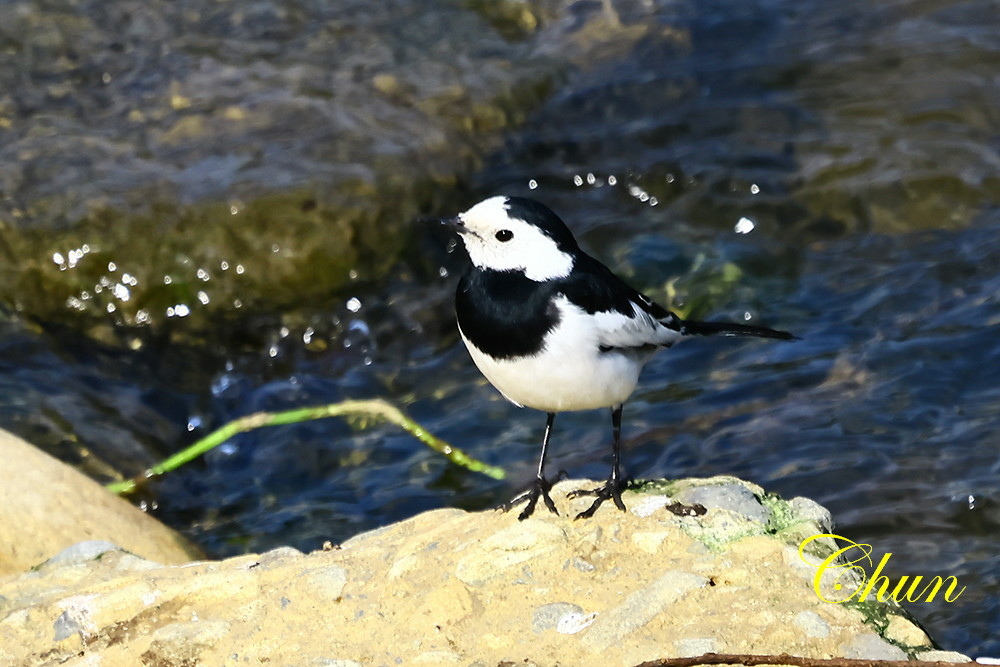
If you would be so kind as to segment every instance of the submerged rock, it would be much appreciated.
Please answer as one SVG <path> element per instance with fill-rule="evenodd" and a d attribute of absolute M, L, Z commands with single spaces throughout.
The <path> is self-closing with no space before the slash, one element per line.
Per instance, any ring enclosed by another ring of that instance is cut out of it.
<path fill-rule="evenodd" d="M 564 480 L 552 491 L 561 515 L 541 511 L 522 523 L 514 513 L 437 510 L 353 538 L 341 545 L 305 555 L 289 548 L 213 562 L 140 568 L 122 551 L 110 551 L 98 560 L 61 564 L 38 572 L 0 579 L 0 662 L 32 665 L 79 656 L 108 664 L 266 662 L 273 664 L 520 663 L 591 665 L 632 665 L 646 660 L 705 652 L 790 654 L 817 657 L 903 658 L 928 649 L 930 639 L 910 623 L 905 646 L 897 637 L 888 641 L 866 624 L 873 608 L 821 602 L 813 590 L 814 567 L 789 560 L 802 538 L 828 530 L 814 520 L 816 505 L 763 495 L 761 488 L 729 477 L 653 484 L 624 496 L 627 505 L 644 509 L 623 513 L 608 504 L 587 521 L 570 518 L 590 501 L 566 497 L 568 492 L 594 483 Z M 723 515 L 745 518 L 749 509 L 755 530 L 708 539 L 709 527 Z M 709 502 L 703 514 L 680 515 L 666 507 L 677 502 L 668 489 Z M 909 623 L 894 606 L 878 604 L 888 625 Z M 752 507 L 768 507 L 767 519 Z"/>
<path fill-rule="evenodd" d="M 0 286 L 0 303 L 42 322 L 65 324 L 103 341 L 138 346 L 142 336 L 118 337 L 124 330 L 153 331 L 186 340 L 240 311 L 282 312 L 305 302 L 321 302 L 351 281 L 378 277 L 397 260 L 421 211 L 449 210 L 440 199 L 544 99 L 569 70 L 608 62 L 652 34 L 673 39 L 650 18 L 656 9 L 635 6 L 640 15 L 627 25 L 613 10 L 563 0 L 491 3 L 260 2 L 249 8 L 237 3 L 193 2 L 182 7 L 167 1 L 105 3 L 89 0 L 60 7 L 24 0 L 0 7 L 0 38 L 11 66 L 0 72 Z"/>

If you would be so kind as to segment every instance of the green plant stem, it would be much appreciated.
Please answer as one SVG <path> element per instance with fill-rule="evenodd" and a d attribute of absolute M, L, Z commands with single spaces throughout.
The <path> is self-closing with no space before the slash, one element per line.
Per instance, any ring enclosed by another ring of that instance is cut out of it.
<path fill-rule="evenodd" d="M 330 417 L 357 415 L 379 418 L 397 425 L 455 464 L 495 479 L 502 479 L 506 476 L 503 469 L 477 460 L 433 435 L 388 402 L 377 400 L 352 400 L 320 406 L 301 408 L 279 412 L 262 412 L 249 415 L 230 422 L 189 446 L 148 469 L 136 477 L 108 484 L 106 488 L 114 493 L 121 494 L 132 492 L 143 482 L 171 471 L 202 455 L 240 433 L 264 427 L 296 423 Z"/>

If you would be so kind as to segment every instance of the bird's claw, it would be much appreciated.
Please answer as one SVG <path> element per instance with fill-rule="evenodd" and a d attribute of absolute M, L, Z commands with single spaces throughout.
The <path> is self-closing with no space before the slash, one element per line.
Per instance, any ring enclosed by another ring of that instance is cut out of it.
<path fill-rule="evenodd" d="M 501 505 L 497 508 L 505 512 L 510 510 L 516 505 L 527 500 L 527 504 L 518 517 L 518 521 L 523 521 L 532 515 L 540 496 L 548 510 L 554 514 L 559 515 L 555 505 L 549 494 L 552 487 L 552 483 L 541 477 L 537 477 L 532 486 L 528 491 Z"/>
<path fill-rule="evenodd" d="M 569 498 L 573 498 L 592 495 L 596 497 L 592 505 L 587 509 L 576 515 L 575 520 L 583 519 L 592 517 L 598 508 L 607 500 L 612 500 L 617 508 L 622 511 L 626 511 L 626 507 L 621 497 L 621 492 L 626 486 L 619 481 L 612 479 L 608 479 L 603 486 L 592 489 L 582 489 L 573 491 L 568 494 Z"/>

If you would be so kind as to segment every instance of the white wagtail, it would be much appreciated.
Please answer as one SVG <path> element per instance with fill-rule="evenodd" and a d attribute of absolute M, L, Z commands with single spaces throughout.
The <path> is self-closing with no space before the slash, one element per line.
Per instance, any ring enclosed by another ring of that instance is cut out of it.
<path fill-rule="evenodd" d="M 626 509 L 620 495 L 624 485 L 619 469 L 622 404 L 636 388 L 641 368 L 657 349 L 669 347 L 684 337 L 695 335 L 746 336 L 789 340 L 796 338 L 789 333 L 745 324 L 685 321 L 629 286 L 599 262 L 581 250 L 569 229 L 555 213 L 539 202 L 524 198 L 498 196 L 486 199 L 455 218 L 442 221 L 460 234 L 472 263 L 459 282 L 456 295 L 456 315 L 461 336 L 477 368 L 510 402 L 544 411 L 547 417 L 536 478 L 530 490 L 504 505 L 505 510 L 526 499 L 527 503 L 518 519 L 530 517 L 540 496 L 550 511 L 559 514 L 548 492 L 552 486 L 543 473 L 554 419 L 557 412 L 611 407 L 612 412 L 613 453 L 611 473 L 604 486 L 576 494 L 597 496 L 592 505 L 575 518 L 588 518 L 609 498 L 622 512 Z"/>

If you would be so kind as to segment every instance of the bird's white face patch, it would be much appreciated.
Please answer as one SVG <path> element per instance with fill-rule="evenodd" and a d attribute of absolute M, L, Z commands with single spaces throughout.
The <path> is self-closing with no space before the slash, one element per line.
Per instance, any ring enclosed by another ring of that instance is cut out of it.
<path fill-rule="evenodd" d="M 511 217 L 506 208 L 507 197 L 497 196 L 482 201 L 458 216 L 466 227 L 461 236 L 473 264 L 478 268 L 500 271 L 520 271 L 531 280 L 539 282 L 568 276 L 575 264 L 572 256 L 560 250 L 556 242 L 537 227 L 519 219 Z"/>

